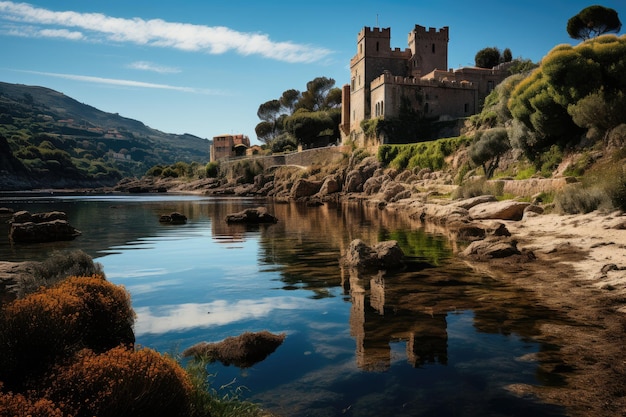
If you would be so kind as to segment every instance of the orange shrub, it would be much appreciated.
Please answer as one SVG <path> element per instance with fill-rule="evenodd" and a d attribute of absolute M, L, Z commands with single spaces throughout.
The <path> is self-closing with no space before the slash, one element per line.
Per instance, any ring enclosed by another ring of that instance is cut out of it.
<path fill-rule="evenodd" d="M 70 365 L 55 367 L 47 383 L 48 387 L 45 397 L 65 406 L 65 412 L 76 417 L 116 417 L 120 416 L 149 417 L 160 415 L 173 417 L 190 415 L 190 397 L 192 386 L 187 374 L 175 361 L 149 349 L 134 350 L 120 346 L 99 355 L 86 349 L 79 352 Z"/>
<path fill-rule="evenodd" d="M 87 278 L 70 278 L 54 287 L 45 289 L 14 301 L 6 306 L 0 315 L 0 379 L 10 386 L 21 383 L 42 373 L 57 360 L 69 357 L 75 352 L 85 347 L 91 348 L 97 351 L 103 351 L 122 343 L 131 344 L 135 341 L 132 329 L 134 314 L 131 308 L 129 295 L 123 288 L 113 285 L 98 275 Z"/>
<path fill-rule="evenodd" d="M 0 417 L 64 417 L 64 414 L 51 401 L 44 399 L 31 400 L 20 394 L 6 393 L 0 392 Z"/>

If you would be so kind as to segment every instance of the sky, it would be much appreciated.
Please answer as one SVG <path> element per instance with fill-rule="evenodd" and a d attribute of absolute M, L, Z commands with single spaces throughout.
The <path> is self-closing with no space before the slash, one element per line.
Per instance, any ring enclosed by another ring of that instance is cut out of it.
<path fill-rule="evenodd" d="M 615 9 L 626 24 L 626 0 L 606 0 L 601 3 L 573 0 L 483 0 L 479 2 L 457 1 L 388 0 L 384 2 L 367 0 L 270 1 L 244 0 L 213 1 L 209 0 L 38 0 L 27 3 L 0 0 L 0 81 L 47 87 L 104 111 L 135 119 L 163 132 L 179 134 L 187 133 L 208 139 L 223 134 L 243 134 L 259 145 L 254 128 L 260 121 L 257 115 L 258 105 L 280 97 L 288 89 L 305 90 L 307 82 L 319 77 L 334 78 L 336 88 L 350 82 L 349 60 L 356 54 L 356 37 L 363 27 L 391 28 L 391 48 L 407 48 L 407 36 L 416 24 L 427 27 L 449 27 L 448 66 L 454 68 L 473 65 L 476 53 L 485 47 L 509 48 L 514 56 L 539 62 L 555 45 L 580 43 L 566 35 L 567 20 L 586 7 L 596 4 Z"/>

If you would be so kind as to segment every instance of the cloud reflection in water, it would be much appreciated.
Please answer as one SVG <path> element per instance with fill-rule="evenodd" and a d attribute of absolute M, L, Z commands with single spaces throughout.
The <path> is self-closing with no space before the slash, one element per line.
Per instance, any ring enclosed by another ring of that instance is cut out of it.
<path fill-rule="evenodd" d="M 241 300 L 234 302 L 229 302 L 225 300 L 219 300 L 208 303 L 189 303 L 174 305 L 154 307 L 139 307 L 134 309 L 137 315 L 135 326 L 135 336 L 146 334 L 161 334 L 174 331 L 179 331 L 193 328 L 218 326 L 230 324 L 242 320 L 265 318 L 274 310 L 302 310 L 310 307 L 311 301 L 293 297 L 267 297 L 256 300 Z"/>

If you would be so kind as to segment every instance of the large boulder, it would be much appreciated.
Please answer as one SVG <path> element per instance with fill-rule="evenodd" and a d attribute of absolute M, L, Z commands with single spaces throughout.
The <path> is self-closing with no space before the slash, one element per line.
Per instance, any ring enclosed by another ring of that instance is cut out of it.
<path fill-rule="evenodd" d="M 329 175 L 325 178 L 321 187 L 319 190 L 318 195 L 320 197 L 324 197 L 341 191 L 341 186 L 340 182 L 336 176 Z"/>
<path fill-rule="evenodd" d="M 10 221 L 9 238 L 14 243 L 32 243 L 62 241 L 68 241 L 74 239 L 82 233 L 69 224 L 66 213 L 55 211 L 43 213 L 31 213 L 27 211 L 19 211 L 15 213 Z"/>
<path fill-rule="evenodd" d="M 269 223 L 277 223 L 278 219 L 274 216 L 269 213 L 265 207 L 258 207 L 256 208 L 249 208 L 236 213 L 231 214 L 227 215 L 226 220 L 227 223 L 246 223 L 250 224 Z"/>
<path fill-rule="evenodd" d="M 299 179 L 294 184 L 291 189 L 291 198 L 296 199 L 296 200 L 305 197 L 309 197 L 317 194 L 320 190 L 323 184 L 321 181 L 315 181 L 304 179 Z"/>
<path fill-rule="evenodd" d="M 9 237 L 13 243 L 34 243 L 60 241 L 68 241 L 74 239 L 82 233 L 71 226 L 67 220 L 62 220 L 59 219 L 51 221 L 38 223 L 33 222 L 17 223 L 12 223 L 9 232 Z"/>
<path fill-rule="evenodd" d="M 396 269 L 404 267 L 404 262 L 405 256 L 397 241 L 392 240 L 380 242 L 371 247 L 365 244 L 361 239 L 354 239 L 351 243 L 349 248 L 343 259 L 344 265 L 357 268 L 366 269 Z"/>
<path fill-rule="evenodd" d="M 472 219 L 477 220 L 491 219 L 510 220 L 522 220 L 524 213 L 524 211 L 531 203 L 511 200 L 506 200 L 504 201 L 483 203 L 474 206 L 469 209 L 469 214 Z"/>
<path fill-rule="evenodd" d="M 522 254 L 517 247 L 517 242 L 514 240 L 506 238 L 488 238 L 486 239 L 472 242 L 463 252 L 463 256 L 485 258 L 502 258 Z"/>

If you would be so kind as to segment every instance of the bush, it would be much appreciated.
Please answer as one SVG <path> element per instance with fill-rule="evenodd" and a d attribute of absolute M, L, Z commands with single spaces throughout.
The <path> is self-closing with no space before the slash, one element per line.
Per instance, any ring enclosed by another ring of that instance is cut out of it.
<path fill-rule="evenodd" d="M 120 346 L 100 354 L 87 349 L 78 352 L 71 364 L 57 366 L 48 377 L 45 396 L 57 404 L 62 404 L 66 413 L 78 417 L 115 417 L 119 416 L 148 417 L 156 416 L 187 417 L 191 414 L 190 398 L 192 387 L 189 377 L 177 362 L 150 349 L 135 350 Z"/>
<path fill-rule="evenodd" d="M 0 416 L 5 417 L 64 417 L 63 413 L 52 401 L 45 399 L 38 399 L 32 400 L 20 394 L 6 393 L 0 392 Z"/>
<path fill-rule="evenodd" d="M 612 208 L 611 200 L 609 196 L 605 191 L 598 187 L 586 187 L 578 185 L 569 185 L 560 192 L 556 194 L 554 200 L 556 212 L 562 214 L 571 214 L 588 213 L 601 208 Z"/>
<path fill-rule="evenodd" d="M 134 343 L 134 336 L 132 330 L 134 315 L 130 305 L 130 296 L 123 288 L 113 285 L 101 277 L 95 276 L 88 278 L 71 278 L 54 287 L 45 289 L 14 301 L 3 308 L 0 315 L 0 379 L 9 385 L 18 386 L 30 380 L 34 380 L 51 366 L 55 361 L 67 358 L 80 349 L 86 347 L 101 351 L 122 343 Z"/>
<path fill-rule="evenodd" d="M 208 162 L 205 168 L 206 176 L 211 178 L 215 178 L 218 176 L 219 172 L 219 163 L 217 162 Z"/>
<path fill-rule="evenodd" d="M 451 195 L 452 199 L 466 199 L 483 195 L 488 195 L 499 196 L 503 195 L 503 191 L 504 183 L 500 181 L 493 181 L 489 182 L 484 176 L 479 178 L 470 180 L 465 182 L 456 189 Z"/>
<path fill-rule="evenodd" d="M 87 254 L 80 250 L 76 250 L 68 252 L 55 251 L 45 260 L 41 262 L 32 262 L 30 266 L 32 273 L 30 277 L 24 279 L 19 294 L 20 297 L 38 290 L 42 286 L 47 287 L 53 285 L 70 276 L 86 276 L 99 275 L 104 277 L 103 266 L 98 263 L 94 263 L 92 258 Z"/>

